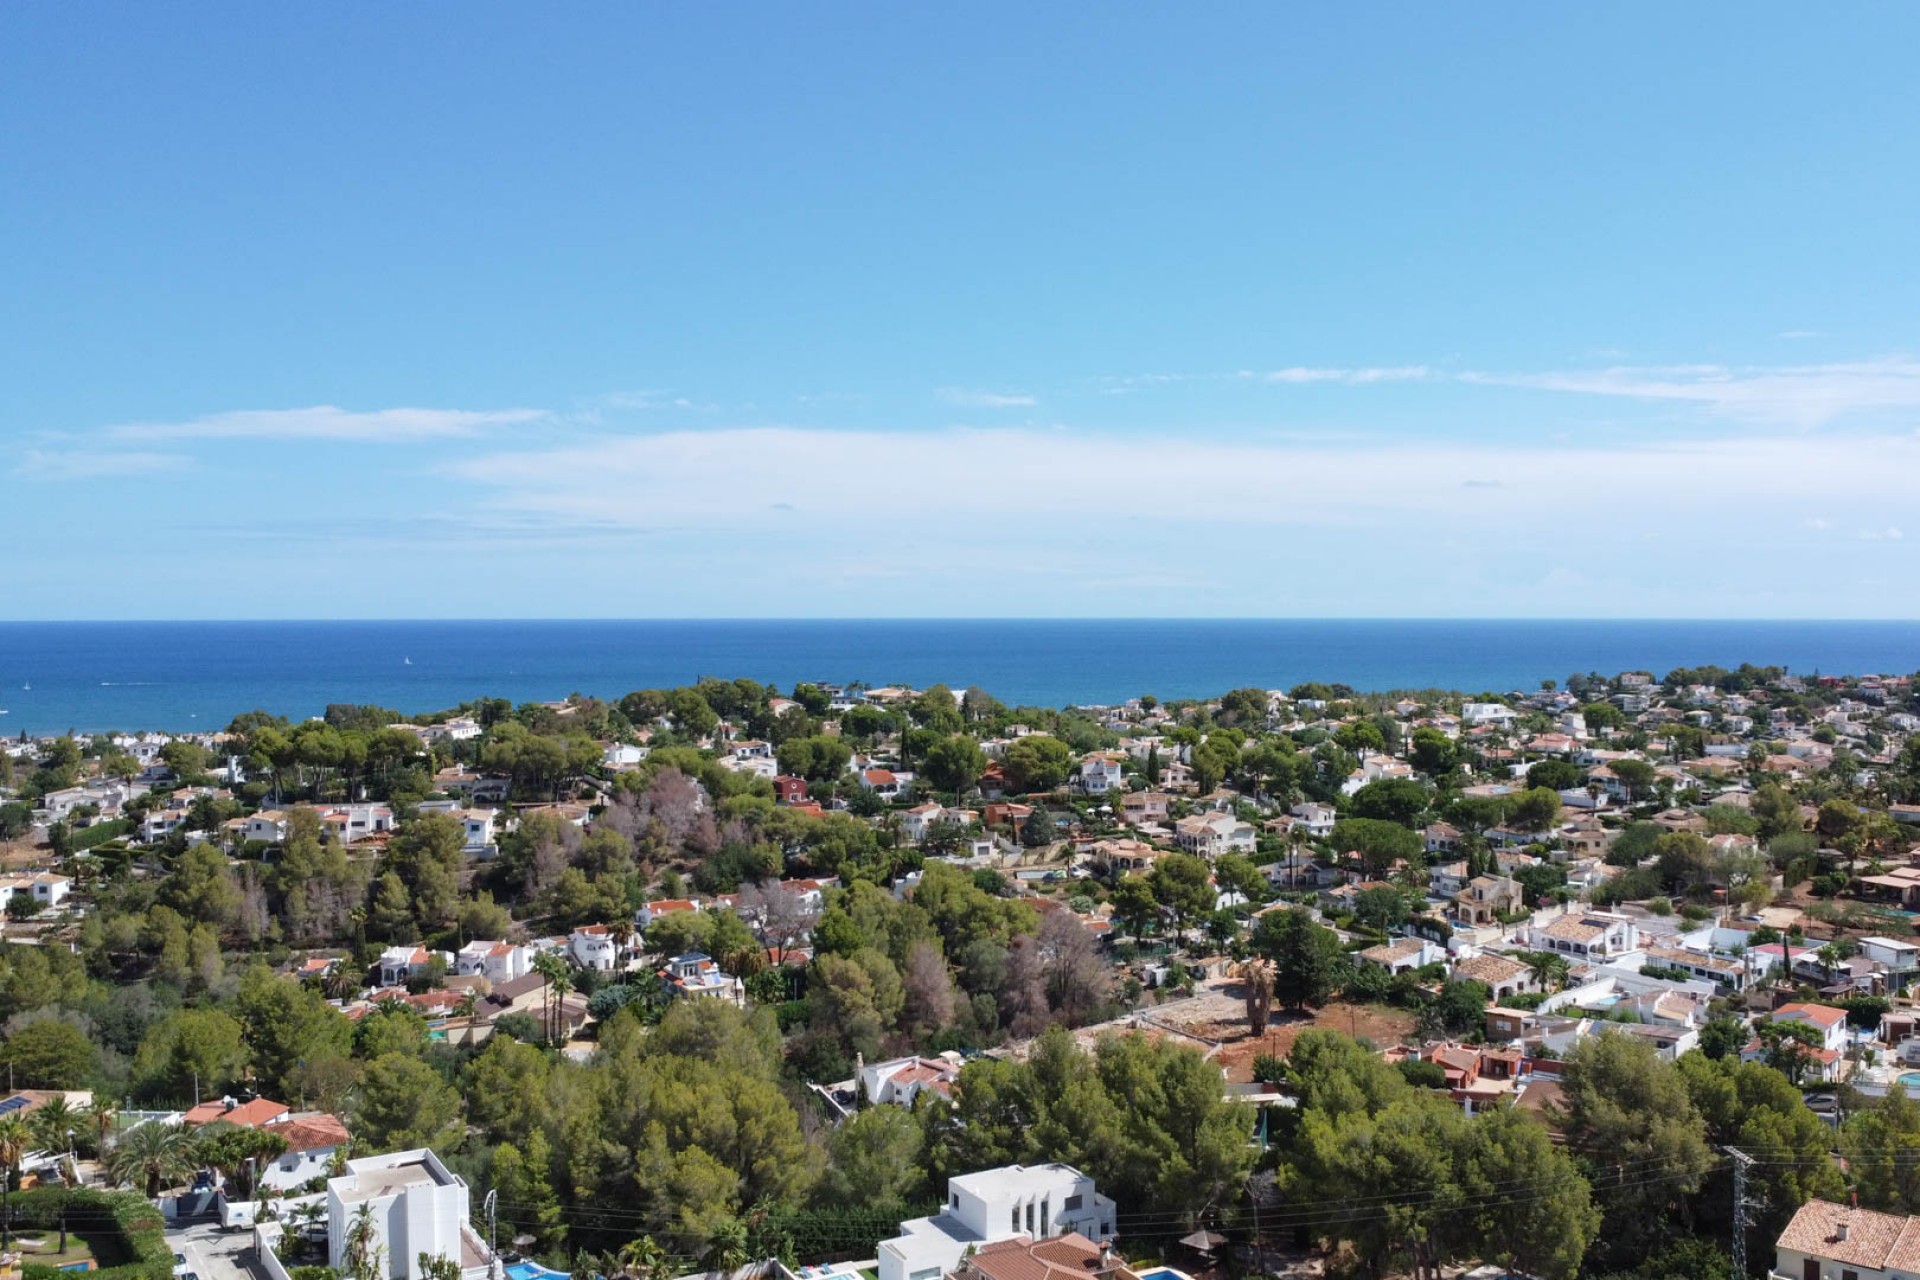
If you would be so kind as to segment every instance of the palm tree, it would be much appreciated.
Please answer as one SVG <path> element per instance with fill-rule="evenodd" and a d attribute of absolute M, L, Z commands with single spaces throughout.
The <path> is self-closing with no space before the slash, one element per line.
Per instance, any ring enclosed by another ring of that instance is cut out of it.
<path fill-rule="evenodd" d="M 745 1224 L 736 1219 L 727 1219 L 716 1225 L 710 1239 L 704 1261 L 709 1270 L 728 1275 L 744 1266 L 747 1260 L 747 1241 Z"/>
<path fill-rule="evenodd" d="M 616 1260 L 619 1268 L 619 1275 L 630 1280 L 659 1280 L 666 1269 L 668 1260 L 665 1251 L 651 1237 L 643 1236 L 624 1245 L 619 1249 Z"/>
<path fill-rule="evenodd" d="M 618 918 L 608 926 L 610 936 L 618 948 L 620 963 L 623 970 L 627 967 L 636 930 L 633 920 L 629 917 Z"/>
<path fill-rule="evenodd" d="M 575 987 L 571 971 L 563 965 L 558 973 L 549 977 L 548 988 L 551 1000 L 551 1026 L 548 1033 L 549 1042 L 557 1046 L 565 1040 L 565 1016 L 564 997 Z"/>
<path fill-rule="evenodd" d="M 1273 963 L 1263 958 L 1251 958 L 1235 966 L 1234 975 L 1246 986 L 1246 1007 L 1250 1034 L 1255 1037 L 1264 1035 L 1271 1010 L 1275 987 L 1275 971 Z"/>
<path fill-rule="evenodd" d="M 383 1271 L 381 1255 L 384 1251 L 379 1241 L 379 1234 L 370 1201 L 363 1201 L 355 1211 L 344 1242 L 345 1274 L 353 1280 L 379 1280 Z"/>
<path fill-rule="evenodd" d="M 31 1115 L 30 1124 L 37 1145 L 44 1150 L 65 1152 L 71 1144 L 71 1137 L 81 1117 L 79 1113 L 68 1105 L 63 1095 L 46 1101 Z"/>
<path fill-rule="evenodd" d="M 1531 976 L 1543 991 L 1551 989 L 1563 982 L 1571 966 L 1565 957 L 1547 951 L 1535 951 L 1526 954 L 1524 962 Z"/>
<path fill-rule="evenodd" d="M 554 1028 L 557 1021 L 555 1014 L 556 990 L 572 986 L 567 964 L 551 952 L 542 951 L 535 954 L 532 961 L 532 969 L 546 980 L 543 995 L 543 1031 L 550 1043 L 555 1040 Z"/>
<path fill-rule="evenodd" d="M 117 1113 L 117 1103 L 97 1094 L 85 1110 L 85 1115 L 92 1122 L 94 1155 L 105 1155 Z"/>
<path fill-rule="evenodd" d="M 361 989 L 360 977 L 356 974 L 343 962 L 335 967 L 322 982 L 323 991 L 329 998 L 343 1000 L 350 998 Z"/>
<path fill-rule="evenodd" d="M 1822 967 L 1826 980 L 1831 985 L 1834 981 L 1834 973 L 1842 958 L 1840 948 L 1830 941 L 1820 947 L 1815 954 Z"/>
<path fill-rule="evenodd" d="M 18 1174 L 21 1162 L 34 1144 L 33 1130 L 24 1118 L 16 1114 L 0 1118 L 0 1245 L 11 1246 L 11 1216 L 10 1193 Z"/>
<path fill-rule="evenodd" d="M 196 1163 L 192 1135 L 182 1128 L 150 1120 L 119 1134 L 113 1143 L 108 1162 L 109 1175 L 120 1185 L 141 1185 L 148 1199 L 156 1198 L 164 1187 L 178 1184 L 191 1173 Z"/>

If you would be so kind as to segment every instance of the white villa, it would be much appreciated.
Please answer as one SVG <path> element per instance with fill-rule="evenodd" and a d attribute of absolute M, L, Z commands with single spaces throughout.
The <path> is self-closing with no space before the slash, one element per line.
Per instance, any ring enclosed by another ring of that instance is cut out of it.
<path fill-rule="evenodd" d="M 947 1203 L 939 1214 L 901 1223 L 901 1235 L 878 1244 L 878 1280 L 935 1280 L 960 1264 L 970 1247 L 1023 1235 L 1035 1240 L 1076 1232 L 1092 1240 L 1112 1239 L 1115 1223 L 1115 1202 L 1097 1193 L 1092 1179 L 1069 1165 L 1053 1163 L 1030 1167 L 1015 1165 L 949 1178 Z"/>
<path fill-rule="evenodd" d="M 452 1260 L 459 1264 L 462 1280 L 487 1280 L 494 1262 L 488 1249 L 470 1224 L 469 1188 L 431 1150 L 416 1149 L 349 1160 L 344 1175 L 327 1180 L 329 1264 L 342 1272 L 346 1271 L 349 1238 L 361 1213 L 369 1213 L 382 1276 L 390 1280 L 422 1280 L 421 1255 Z"/>

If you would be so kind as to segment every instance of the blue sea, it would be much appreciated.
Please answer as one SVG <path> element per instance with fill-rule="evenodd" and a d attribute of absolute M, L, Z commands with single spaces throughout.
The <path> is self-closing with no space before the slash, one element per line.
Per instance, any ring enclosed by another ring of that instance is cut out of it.
<path fill-rule="evenodd" d="M 576 692 L 614 698 L 634 689 L 690 683 L 701 676 L 747 677 L 788 687 L 798 681 L 979 685 L 1009 704 L 1101 703 L 1151 693 L 1163 698 L 1206 696 L 1239 686 L 1284 687 L 1309 679 L 1345 683 L 1362 690 L 1437 687 L 1474 691 L 1527 689 L 1572 673 L 1755 662 L 1807 674 L 1908 673 L 1920 667 L 1920 622 L 1325 620 L 1086 620 L 92 622 L 0 623 L 0 734 L 120 729 L 201 730 L 223 727 L 236 713 L 259 708 L 296 718 L 320 713 L 329 702 L 371 703 L 419 714 L 482 696 L 545 701 Z"/>

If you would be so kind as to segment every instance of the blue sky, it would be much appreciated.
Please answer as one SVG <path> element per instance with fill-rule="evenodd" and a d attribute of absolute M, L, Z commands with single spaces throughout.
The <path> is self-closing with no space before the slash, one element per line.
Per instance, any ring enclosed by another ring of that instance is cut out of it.
<path fill-rule="evenodd" d="M 624 616 L 1920 616 L 1920 76 L 1920 9 L 1891 5 L 1355 6 L 488 5 L 156 6 L 17 3 L 0 16 L 0 238 L 9 248 L 0 305 L 0 486 L 13 535 L 0 583 L 17 618 Z"/>

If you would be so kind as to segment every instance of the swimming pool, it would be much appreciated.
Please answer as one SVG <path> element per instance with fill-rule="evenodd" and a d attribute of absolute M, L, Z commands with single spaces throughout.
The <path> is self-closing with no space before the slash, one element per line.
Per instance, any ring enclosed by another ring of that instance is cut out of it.
<path fill-rule="evenodd" d="M 570 1273 L 554 1271 L 531 1261 L 523 1261 L 508 1265 L 504 1270 L 508 1280 L 569 1280 Z"/>
<path fill-rule="evenodd" d="M 1909 1071 L 1901 1074 L 1897 1079 L 1898 1083 L 1910 1090 L 1920 1089 L 1920 1071 Z"/>

